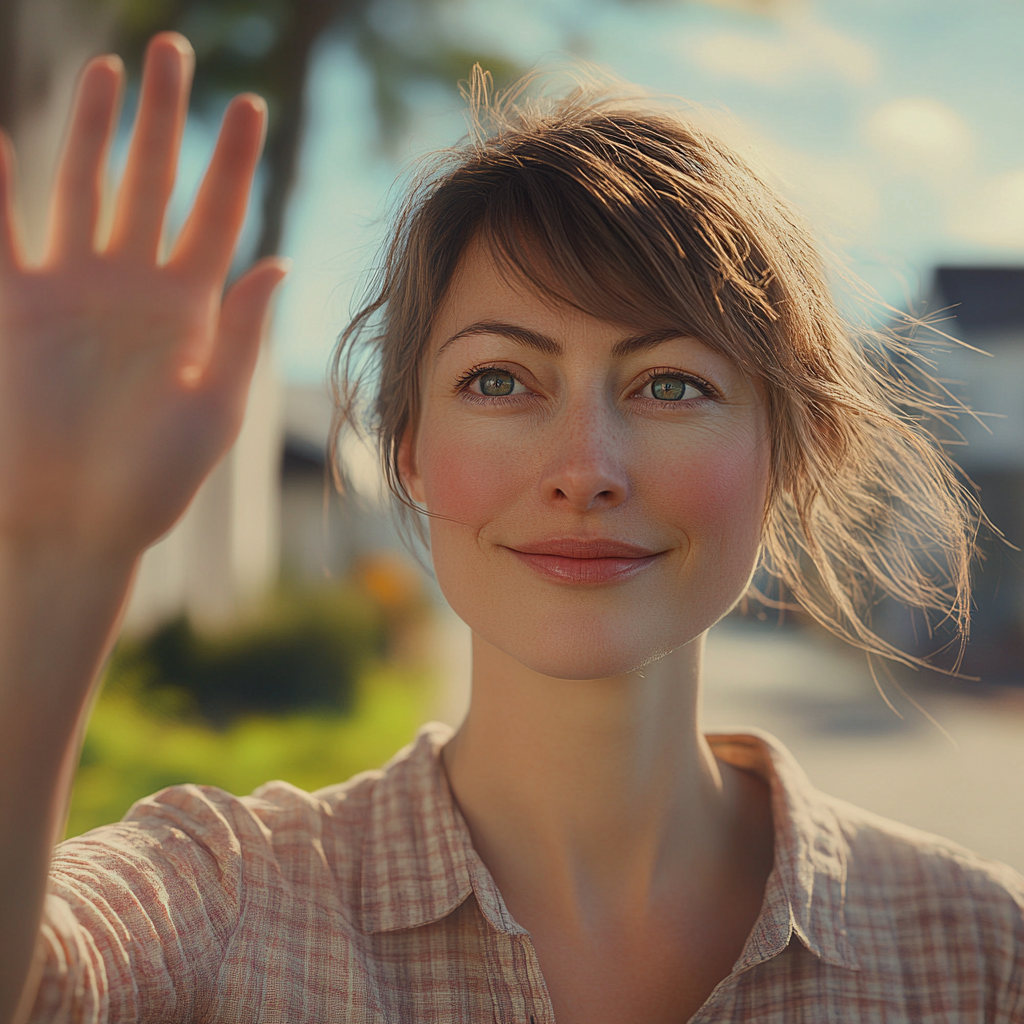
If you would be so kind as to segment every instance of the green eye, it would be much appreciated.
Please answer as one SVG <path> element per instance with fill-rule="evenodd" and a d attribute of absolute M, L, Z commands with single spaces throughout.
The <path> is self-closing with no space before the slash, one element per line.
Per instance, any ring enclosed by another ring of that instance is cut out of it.
<path fill-rule="evenodd" d="M 512 394 L 515 386 L 515 378 L 506 372 L 491 371 L 485 373 L 478 378 L 481 393 L 488 396 L 504 396 Z"/>
<path fill-rule="evenodd" d="M 670 377 L 658 377 L 651 384 L 651 393 L 654 398 L 665 401 L 679 401 L 684 397 L 688 383 L 680 378 Z"/>

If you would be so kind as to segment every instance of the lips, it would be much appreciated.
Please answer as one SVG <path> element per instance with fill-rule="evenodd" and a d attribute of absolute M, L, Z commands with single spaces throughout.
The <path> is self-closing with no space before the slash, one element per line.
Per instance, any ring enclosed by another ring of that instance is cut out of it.
<path fill-rule="evenodd" d="M 649 566 L 663 553 L 631 543 L 610 539 L 557 538 L 531 542 L 520 547 L 508 547 L 509 551 L 519 560 L 550 579 L 566 583 L 595 584 L 625 580 L 641 572 Z"/>

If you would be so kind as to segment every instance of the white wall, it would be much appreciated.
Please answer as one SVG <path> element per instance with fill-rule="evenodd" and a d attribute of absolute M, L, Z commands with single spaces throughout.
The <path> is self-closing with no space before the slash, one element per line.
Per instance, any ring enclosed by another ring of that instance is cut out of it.
<path fill-rule="evenodd" d="M 130 632 L 144 631 L 183 611 L 199 624 L 214 626 L 228 622 L 254 604 L 277 579 L 280 536 L 281 387 L 266 343 L 253 380 L 246 417 L 238 442 L 203 485 L 181 522 L 145 555 L 125 621 L 125 629 Z"/>

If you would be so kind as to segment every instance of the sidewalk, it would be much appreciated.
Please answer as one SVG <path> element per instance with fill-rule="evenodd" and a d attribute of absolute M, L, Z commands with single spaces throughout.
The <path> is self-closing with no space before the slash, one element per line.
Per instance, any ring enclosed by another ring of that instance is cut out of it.
<path fill-rule="evenodd" d="M 707 643 L 705 725 L 707 732 L 742 724 L 758 726 L 776 735 L 790 748 L 818 788 L 880 814 L 947 837 L 1024 872 L 1024 691 L 1011 689 L 973 694 L 944 689 L 942 681 L 931 688 L 915 687 L 911 695 L 951 735 L 954 744 L 895 691 L 889 692 L 893 703 L 904 716 L 902 720 L 888 708 L 876 690 L 863 655 L 791 628 L 775 629 L 729 621 L 712 629 Z"/>

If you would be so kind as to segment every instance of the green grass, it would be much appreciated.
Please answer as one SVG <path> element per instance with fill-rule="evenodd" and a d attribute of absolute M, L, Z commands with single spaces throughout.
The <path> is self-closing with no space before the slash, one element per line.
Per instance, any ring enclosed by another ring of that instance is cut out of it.
<path fill-rule="evenodd" d="M 348 715 L 336 710 L 297 710 L 278 717 L 250 716 L 239 718 L 223 729 L 216 729 L 189 711 L 187 702 L 174 689 L 154 690 L 144 685 L 137 672 L 112 673 L 94 707 L 75 783 L 66 837 L 121 818 L 134 801 L 167 786 L 187 782 L 215 785 L 236 794 L 245 794 L 266 781 L 280 778 L 308 791 L 344 780 L 360 770 L 379 766 L 411 739 L 424 717 L 429 684 L 422 672 L 385 666 L 365 673 L 357 684 L 355 708 Z"/>

